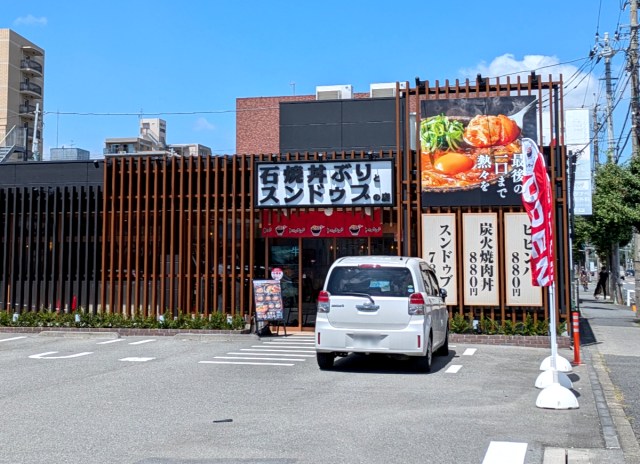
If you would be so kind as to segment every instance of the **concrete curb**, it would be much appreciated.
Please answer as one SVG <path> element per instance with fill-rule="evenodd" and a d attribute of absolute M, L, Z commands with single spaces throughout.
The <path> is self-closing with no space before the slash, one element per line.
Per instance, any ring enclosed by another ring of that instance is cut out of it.
<path fill-rule="evenodd" d="M 70 327 L 54 327 L 50 328 L 36 327 L 0 327 L 0 333 L 30 333 L 34 334 L 49 333 L 53 336 L 74 336 L 65 334 L 82 333 L 85 338 L 89 332 L 95 337 L 105 337 L 109 334 L 115 334 L 115 338 L 127 336 L 140 336 L 151 337 L 170 336 L 178 339 L 208 341 L 227 341 L 251 338 L 259 339 L 260 337 L 246 329 L 241 331 L 227 330 L 207 330 L 197 331 L 185 329 L 152 329 L 130 328 L 100 328 L 82 329 Z M 450 343 L 456 343 L 488 345 L 517 346 L 550 349 L 550 336 L 496 335 L 466 334 L 456 334 L 450 333 Z M 566 336 L 558 336 L 557 341 L 559 349 L 571 349 L 571 338 Z M 290 332 L 290 336 L 297 332 Z M 312 334 L 314 332 L 302 332 Z M 274 335 L 274 339 L 280 335 Z"/>
<path fill-rule="evenodd" d="M 458 334 L 450 333 L 450 343 L 476 344 L 514 346 L 528 347 L 533 348 L 550 348 L 550 336 L 534 336 L 512 335 L 493 335 L 471 334 Z M 571 349 L 571 338 L 566 336 L 557 336 L 557 344 L 559 349 Z"/>
<path fill-rule="evenodd" d="M 63 331 L 49 330 L 45 330 L 38 333 L 38 336 L 50 337 L 69 338 L 92 338 L 113 339 L 117 339 L 121 336 L 116 332 L 105 332 L 83 331 Z"/>
<path fill-rule="evenodd" d="M 592 358 L 593 367 L 596 373 L 604 395 L 604 398 L 609 415 L 609 420 L 612 420 L 611 426 L 613 430 L 612 434 L 618 433 L 615 442 L 619 444 L 623 451 L 625 462 L 632 463 L 640 462 L 640 445 L 639 445 L 629 421 L 618 398 L 622 397 L 612 382 L 607 371 L 605 362 L 602 354 L 598 351 Z M 609 445 L 606 440 L 609 424 L 603 421 L 603 430 L 606 445 L 609 449 Z"/>

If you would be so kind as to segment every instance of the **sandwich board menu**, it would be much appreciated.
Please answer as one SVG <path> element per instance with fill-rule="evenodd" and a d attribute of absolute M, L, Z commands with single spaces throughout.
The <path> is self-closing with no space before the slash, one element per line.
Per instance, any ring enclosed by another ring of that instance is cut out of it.
<path fill-rule="evenodd" d="M 253 280 L 254 292 L 254 298 L 256 306 L 256 321 L 274 321 L 283 319 L 283 308 L 282 295 L 280 281 L 276 280 Z"/>

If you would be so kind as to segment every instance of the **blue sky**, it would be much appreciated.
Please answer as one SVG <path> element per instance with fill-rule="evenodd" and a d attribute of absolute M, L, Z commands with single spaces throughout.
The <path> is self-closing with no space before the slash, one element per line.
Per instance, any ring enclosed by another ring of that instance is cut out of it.
<path fill-rule="evenodd" d="M 314 94 L 317 85 L 352 84 L 355 92 L 368 92 L 370 83 L 414 80 L 416 76 L 430 81 L 474 77 L 480 71 L 486 78 L 535 69 L 544 76 L 562 73 L 566 82 L 579 70 L 566 93 L 565 107 L 590 107 L 595 98 L 604 103 L 602 62 L 587 61 L 596 32 L 628 32 L 629 10 L 621 10 L 624 0 L 541 0 L 533 3 L 496 0 L 489 2 L 409 2 L 326 0 L 316 2 L 276 0 L 266 1 L 188 1 L 162 0 L 153 2 L 112 0 L 107 2 L 30 0 L 3 2 L 4 25 L 45 49 L 44 151 L 46 160 L 51 146 L 76 146 L 101 155 L 105 138 L 137 136 L 139 114 L 166 119 L 168 143 L 200 143 L 211 147 L 214 153 L 235 153 L 235 98 L 242 97 Z M 617 138 L 625 138 L 629 125 L 622 127 L 629 99 L 621 94 L 622 115 L 615 121 Z M 613 57 L 613 76 L 624 82 L 624 52 Z"/>

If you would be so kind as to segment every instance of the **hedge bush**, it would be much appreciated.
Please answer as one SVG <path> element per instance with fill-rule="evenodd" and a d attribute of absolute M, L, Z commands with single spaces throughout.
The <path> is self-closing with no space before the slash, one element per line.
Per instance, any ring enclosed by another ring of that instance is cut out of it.
<path fill-rule="evenodd" d="M 500 335 L 549 336 L 549 323 L 545 320 L 539 320 L 535 321 L 531 315 L 527 314 L 524 321 L 513 322 L 511 319 L 500 321 L 485 317 L 480 319 L 474 324 L 474 320 L 472 316 L 466 317 L 459 313 L 454 315 L 450 322 L 450 329 L 451 333 L 473 333 L 489 335 Z M 560 335 L 566 331 L 566 322 L 563 322 L 556 327 L 557 335 Z"/>
<path fill-rule="evenodd" d="M 13 322 L 13 314 L 4 311 L 0 312 L 0 326 L 11 327 L 41 327 L 45 328 L 60 327 L 91 328 L 134 328 L 157 329 L 181 329 L 236 330 L 244 329 L 245 323 L 243 316 L 235 315 L 229 323 L 226 314 L 215 312 L 206 317 L 200 314 L 191 315 L 180 312 L 174 317 L 166 312 L 161 320 L 151 316 L 144 316 L 140 313 L 127 317 L 119 313 L 99 313 L 93 314 L 80 311 L 69 313 L 42 310 L 44 311 L 32 311 L 20 313 L 17 321 Z M 76 314 L 80 316 L 77 323 Z"/>

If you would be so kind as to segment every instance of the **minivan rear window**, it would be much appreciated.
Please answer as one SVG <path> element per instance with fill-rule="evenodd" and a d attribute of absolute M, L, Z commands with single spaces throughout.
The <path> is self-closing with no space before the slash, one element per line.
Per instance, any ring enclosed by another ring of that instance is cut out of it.
<path fill-rule="evenodd" d="M 409 269 L 397 267 L 387 267 L 365 268 L 353 266 L 341 266 L 333 269 L 327 284 L 327 291 L 333 295 L 338 295 L 348 293 L 363 293 L 375 296 L 406 297 L 415 292 L 415 286 Z"/>

